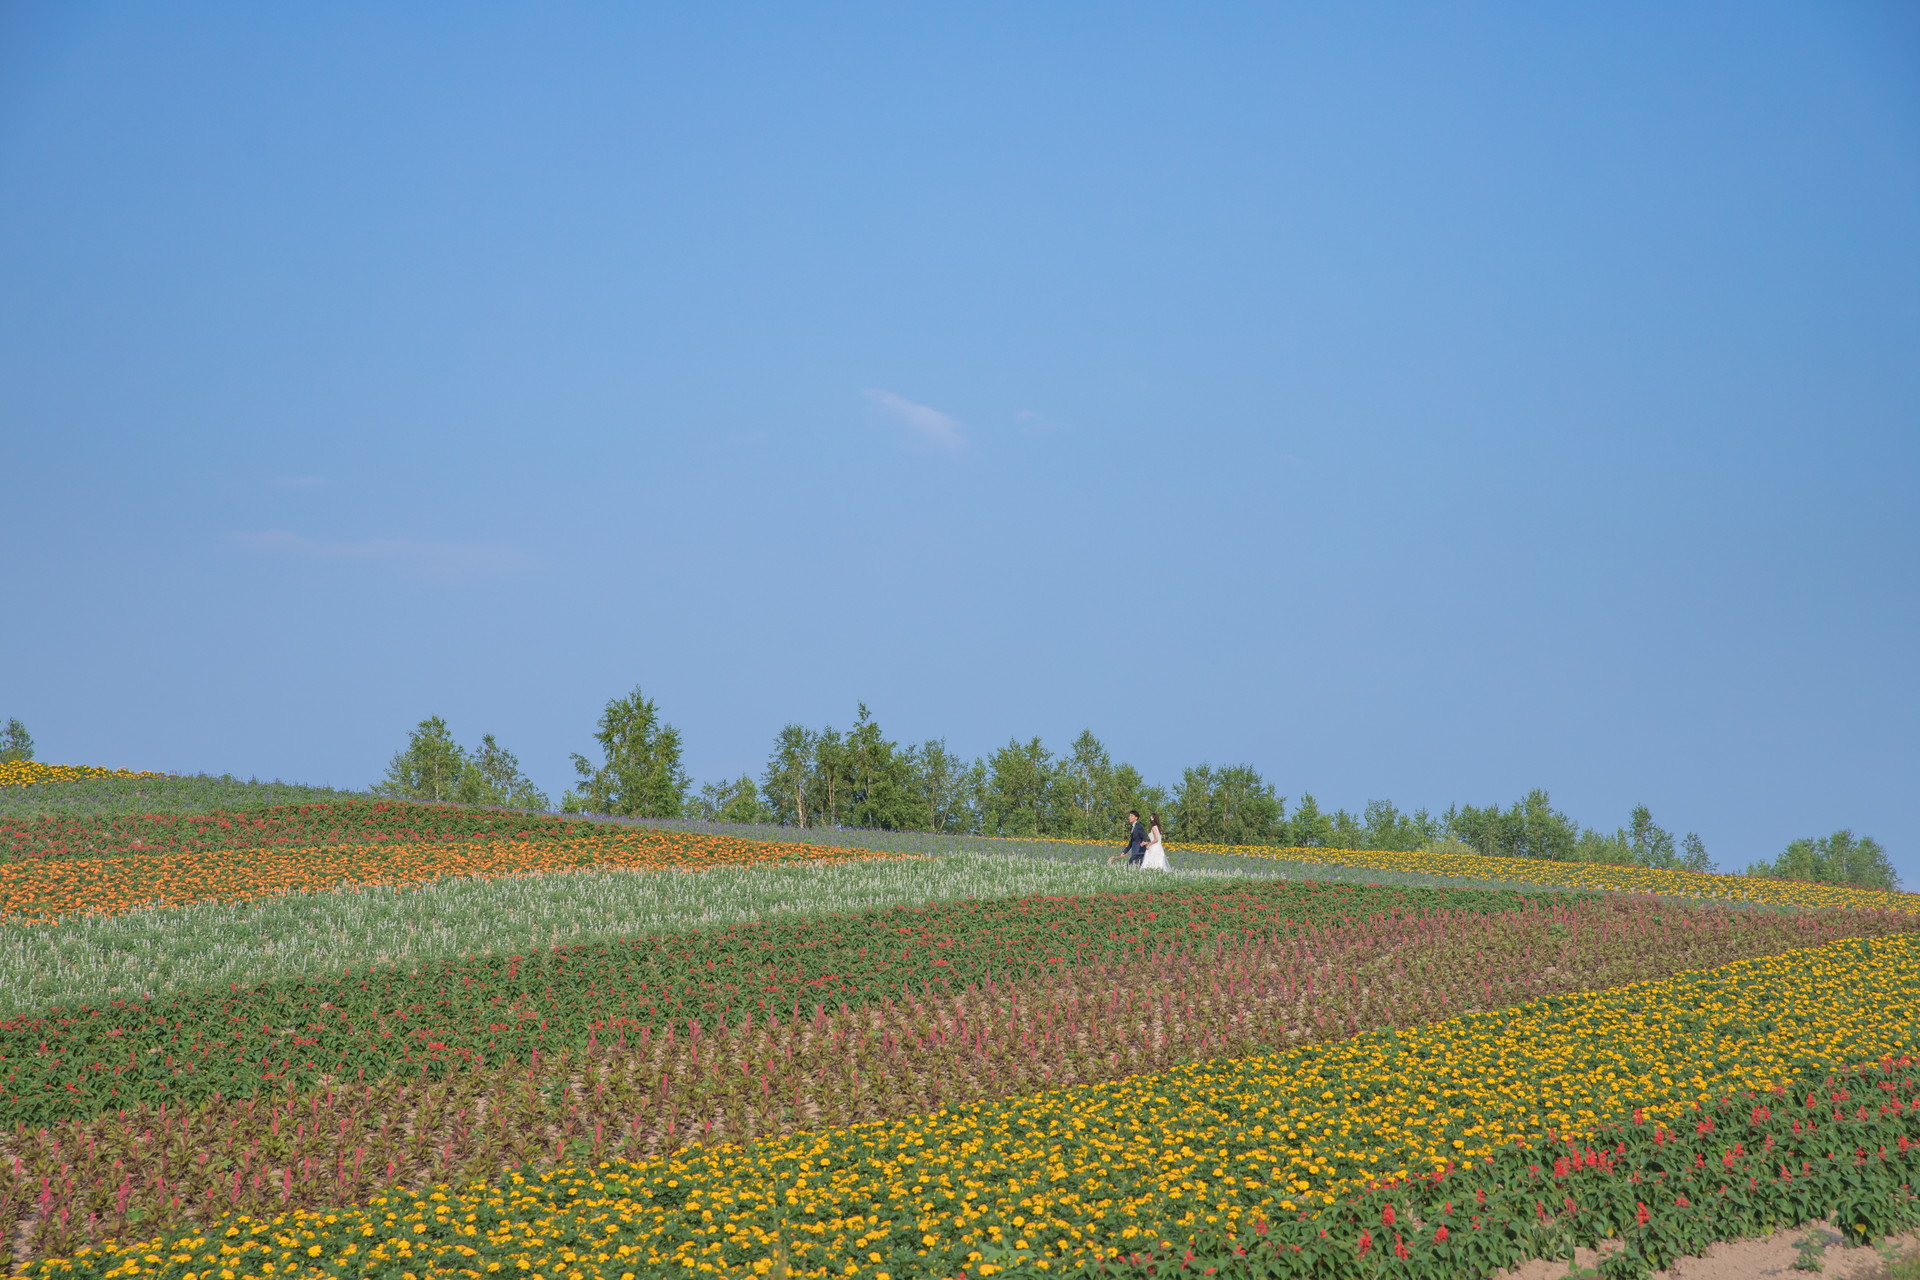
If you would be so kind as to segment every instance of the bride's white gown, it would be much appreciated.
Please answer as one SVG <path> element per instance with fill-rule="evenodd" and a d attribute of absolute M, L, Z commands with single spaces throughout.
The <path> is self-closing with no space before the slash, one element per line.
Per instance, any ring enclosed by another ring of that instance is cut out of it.
<path fill-rule="evenodd" d="M 1160 838 L 1152 838 L 1146 848 L 1141 865 L 1142 869 L 1170 870 L 1163 842 Z"/>

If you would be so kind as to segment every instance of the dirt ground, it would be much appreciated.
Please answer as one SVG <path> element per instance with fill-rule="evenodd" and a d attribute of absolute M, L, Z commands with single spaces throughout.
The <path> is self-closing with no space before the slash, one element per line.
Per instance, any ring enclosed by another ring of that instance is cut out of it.
<path fill-rule="evenodd" d="M 1791 1280 L 1810 1280 L 1814 1275 L 1840 1280 L 1876 1280 L 1889 1274 L 1889 1256 L 1906 1259 L 1920 1255 L 1920 1233 L 1892 1237 L 1873 1247 L 1847 1247 L 1829 1224 L 1816 1224 L 1808 1228 L 1780 1232 L 1768 1237 L 1717 1244 L 1703 1257 L 1679 1259 L 1671 1269 L 1655 1273 L 1658 1280 L 1746 1280 L 1750 1277 L 1782 1277 Z M 1564 1260 L 1552 1262 L 1537 1260 L 1501 1274 L 1495 1280 L 1559 1280 L 1563 1277 L 1587 1275 L 1603 1254 L 1581 1249 L 1571 1267 Z M 1810 1234 L 1825 1246 L 1819 1272 L 1796 1270 L 1794 1264 L 1799 1255 L 1799 1242 Z"/>

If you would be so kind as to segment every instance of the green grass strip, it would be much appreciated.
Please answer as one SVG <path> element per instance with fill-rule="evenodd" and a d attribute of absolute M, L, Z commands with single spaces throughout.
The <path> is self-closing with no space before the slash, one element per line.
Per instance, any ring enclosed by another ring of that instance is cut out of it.
<path fill-rule="evenodd" d="M 99 778 L 62 782 L 50 782 L 0 787 L 0 817 L 35 817 L 43 815 L 99 815 L 203 812 L 226 809 L 255 809 L 279 805 L 367 799 L 362 793 L 331 788 L 203 774 L 190 776 L 154 778 Z"/>
<path fill-rule="evenodd" d="M 1081 865 L 1104 865 L 1121 852 L 1121 841 L 1109 846 L 1043 838 L 1006 838 L 964 834 L 860 829 L 801 828 L 763 824 L 733 824 L 689 820 L 597 819 L 603 821 L 689 830 L 778 843 L 811 843 L 831 847 L 944 856 L 960 853 L 981 853 Z M 1482 875 L 1443 875 L 1401 869 L 1385 870 L 1357 867 L 1335 860 L 1318 861 L 1288 850 L 1288 858 L 1169 848 L 1169 863 L 1175 870 L 1350 883 L 1540 892 L 1542 886 L 1534 882 Z"/>

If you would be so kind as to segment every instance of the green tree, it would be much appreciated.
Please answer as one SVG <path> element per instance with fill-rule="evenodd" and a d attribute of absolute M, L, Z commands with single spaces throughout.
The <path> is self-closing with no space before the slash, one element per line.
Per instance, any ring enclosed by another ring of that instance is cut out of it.
<path fill-rule="evenodd" d="M 1130 809 L 1137 809 L 1145 819 L 1158 813 L 1170 834 L 1175 807 L 1174 796 L 1164 785 L 1140 783 L 1138 773 L 1129 766 L 1122 766 L 1121 769 L 1132 774 L 1135 780 L 1135 785 L 1132 790 L 1133 800 L 1122 805 L 1115 820 L 1114 831 L 1124 833 L 1125 812 Z"/>
<path fill-rule="evenodd" d="M 1342 807 L 1328 816 L 1330 831 L 1326 847 L 1346 849 L 1361 849 L 1367 845 L 1367 832 L 1362 820 Z"/>
<path fill-rule="evenodd" d="M 761 800 L 758 789 L 750 776 L 743 774 L 734 781 L 704 784 L 692 802 L 692 816 L 704 821 L 743 824 L 764 824 L 774 820 L 773 810 Z"/>
<path fill-rule="evenodd" d="M 1898 888 L 1898 879 L 1880 844 L 1871 837 L 1856 838 L 1850 830 L 1842 829 L 1826 837 L 1798 839 L 1791 842 L 1779 857 L 1771 863 L 1758 863 L 1748 869 L 1748 875 L 1885 889 Z"/>
<path fill-rule="evenodd" d="M 1368 800 L 1363 815 L 1364 833 L 1362 837 L 1365 848 L 1398 851 L 1414 851 L 1424 847 L 1440 835 L 1440 823 L 1423 808 L 1412 814 L 1402 814 L 1392 802 L 1382 800 Z"/>
<path fill-rule="evenodd" d="M 874 829 L 924 829 L 932 820 L 912 776 L 917 763 L 910 752 L 884 736 L 865 703 L 859 703 L 854 728 L 848 733 L 844 748 L 851 799 L 850 818 L 853 826 Z"/>
<path fill-rule="evenodd" d="M 816 824 L 836 827 L 845 825 L 845 813 L 853 786 L 843 736 L 834 728 L 826 727 L 815 738 L 813 784 L 819 816 Z"/>
<path fill-rule="evenodd" d="M 596 738 L 605 759 L 597 766 L 577 752 L 572 758 L 578 777 L 578 792 L 569 791 L 563 801 L 563 810 L 635 817 L 679 817 L 685 811 L 690 783 L 681 762 L 682 744 L 680 732 L 660 718 L 657 707 L 637 686 L 627 697 L 611 700 L 600 718 Z"/>
<path fill-rule="evenodd" d="M 1709 873 L 1715 871 L 1715 864 L 1709 857 L 1701 837 L 1696 833 L 1688 831 L 1683 840 L 1680 864 L 1683 868 L 1693 871 Z"/>
<path fill-rule="evenodd" d="M 1052 756 L 1036 736 L 1024 745 L 1015 739 L 992 754 L 987 763 L 986 830 L 988 834 L 1015 836 L 1036 836 L 1048 833 L 1048 803 L 1052 777 Z"/>
<path fill-rule="evenodd" d="M 467 753 L 454 741 L 444 720 L 436 715 L 420 721 L 410 734 L 407 745 L 391 759 L 386 775 L 370 789 L 375 793 L 409 799 L 451 803 L 458 801 L 460 787 L 468 767 Z"/>
<path fill-rule="evenodd" d="M 1314 796 L 1310 792 L 1302 795 L 1294 814 L 1287 824 L 1286 838 L 1294 847 L 1319 848 L 1332 847 L 1333 823 L 1320 809 Z"/>
<path fill-rule="evenodd" d="M 455 799 L 462 804 L 544 811 L 552 808 L 548 797 L 526 777 L 515 754 L 499 745 L 492 734 L 482 735 L 479 749 L 466 755 L 463 770 L 456 788 Z"/>
<path fill-rule="evenodd" d="M 1173 797 L 1171 827 L 1183 841 L 1237 845 L 1261 845 L 1279 843 L 1283 802 L 1250 764 L 1227 766 L 1217 771 L 1205 763 L 1185 770 Z"/>
<path fill-rule="evenodd" d="M 1084 730 L 1073 742 L 1067 754 L 1058 760 L 1053 786 L 1055 794 L 1055 821 L 1061 828 L 1059 834 L 1079 838 L 1102 838 L 1110 832 L 1114 823 L 1107 812 L 1111 797 L 1114 769 L 1109 752 L 1091 730 Z"/>
<path fill-rule="evenodd" d="M 1466 806 L 1450 809 L 1444 820 L 1446 833 L 1488 856 L 1512 856 L 1558 861 L 1572 860 L 1579 842 L 1579 827 L 1552 806 L 1547 791 L 1537 788 L 1503 812 L 1497 805 L 1482 809 Z"/>
<path fill-rule="evenodd" d="M 0 762 L 32 761 L 34 757 L 34 742 L 21 720 L 10 716 L 0 734 Z"/>
<path fill-rule="evenodd" d="M 917 805 L 926 815 L 926 829 L 940 832 L 971 833 L 978 830 L 978 804 L 968 763 L 949 749 L 943 739 L 934 739 L 919 745 L 911 754 L 910 785 L 917 791 Z"/>
<path fill-rule="evenodd" d="M 955 833 L 972 833 L 979 830 L 979 801 L 972 786 L 969 763 L 947 748 L 947 739 L 928 739 L 921 745 L 903 750 L 905 786 L 912 791 L 917 812 L 923 813 L 926 831 L 951 831 Z"/>
<path fill-rule="evenodd" d="M 975 757 L 967 766 L 960 780 L 959 791 L 964 800 L 965 809 L 970 821 L 967 831 L 971 834 L 983 834 L 988 831 L 989 811 L 989 774 L 986 760 L 982 757 Z"/>
<path fill-rule="evenodd" d="M 800 724 L 788 724 L 780 730 L 761 779 L 761 796 L 779 824 L 804 828 L 819 819 L 813 810 L 812 791 L 815 771 L 816 735 Z"/>
<path fill-rule="evenodd" d="M 1083 730 L 1066 753 L 1056 761 L 1047 810 L 1050 818 L 1047 834 L 1078 839 L 1107 840 L 1125 828 L 1125 813 L 1138 808 L 1143 815 L 1160 811 L 1172 835 L 1172 808 L 1163 789 L 1149 795 L 1137 768 L 1124 762 L 1115 765 L 1105 745 L 1089 730 Z"/>
<path fill-rule="evenodd" d="M 1574 861 L 1632 866 L 1637 862 L 1628 832 L 1621 827 L 1610 833 L 1590 828 L 1581 830 L 1576 839 L 1572 856 Z"/>
<path fill-rule="evenodd" d="M 1638 805 L 1632 810 L 1628 831 L 1628 844 L 1636 864 L 1642 867 L 1661 869 L 1672 869 L 1680 866 L 1680 861 L 1672 834 L 1654 823 L 1647 805 Z"/>

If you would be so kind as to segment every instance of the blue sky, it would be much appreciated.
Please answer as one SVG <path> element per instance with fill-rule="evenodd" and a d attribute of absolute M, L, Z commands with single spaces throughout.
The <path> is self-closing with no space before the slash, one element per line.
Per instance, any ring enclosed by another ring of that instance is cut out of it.
<path fill-rule="evenodd" d="M 6 5 L 0 17 L 0 452 L 7 520 L 0 712 L 26 721 L 48 759 L 366 785 L 420 717 L 441 713 L 464 741 L 493 731 L 557 794 L 604 701 L 639 683 L 683 731 L 696 778 L 757 771 L 781 723 L 845 724 L 863 699 L 890 734 L 980 754 L 1018 734 L 1061 745 L 1086 726 L 1156 779 L 1199 761 L 1255 763 L 1283 792 L 1331 805 L 1501 803 L 1542 785 L 1578 820 L 1612 828 L 1639 802 L 1733 867 L 1841 825 L 1878 837 L 1920 885 L 1920 22 L 1902 5 Z"/>

